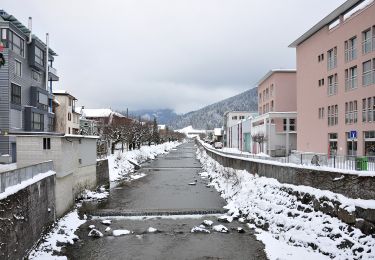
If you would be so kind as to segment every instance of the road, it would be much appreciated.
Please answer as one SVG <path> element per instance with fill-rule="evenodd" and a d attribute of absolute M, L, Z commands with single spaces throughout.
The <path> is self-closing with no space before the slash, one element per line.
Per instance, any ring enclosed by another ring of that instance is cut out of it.
<path fill-rule="evenodd" d="M 230 233 L 219 233 L 211 230 L 211 234 L 191 233 L 191 229 L 195 226 L 199 226 L 205 219 L 214 221 L 214 225 L 219 224 L 217 220 L 217 214 L 222 213 L 225 202 L 213 188 L 206 187 L 207 181 L 200 178 L 198 172 L 202 171 L 199 161 L 195 159 L 195 150 L 194 143 L 189 142 L 179 146 L 168 154 L 143 165 L 139 171 L 147 174 L 143 178 L 130 182 L 125 182 L 111 189 L 109 199 L 99 204 L 86 204 L 81 208 L 81 212 L 90 212 L 94 217 L 78 229 L 77 234 L 81 239 L 73 245 L 68 246 L 65 252 L 69 259 L 267 259 L 264 252 L 264 245 L 255 238 L 254 234 L 241 223 L 235 221 L 223 224 L 230 229 Z M 110 214 L 112 222 L 110 226 L 112 230 L 121 229 L 131 230 L 131 234 L 118 237 L 113 236 L 111 232 L 105 232 L 106 225 L 99 223 Z M 89 225 L 95 225 L 105 236 L 96 240 L 87 236 L 89 229 Z M 247 233 L 239 233 L 230 228 L 244 227 Z M 146 232 L 149 227 L 157 228 L 158 232 L 154 233 Z M 188 184 L 196 181 L 196 186 Z M 154 215 L 165 215 L 160 217 Z"/>

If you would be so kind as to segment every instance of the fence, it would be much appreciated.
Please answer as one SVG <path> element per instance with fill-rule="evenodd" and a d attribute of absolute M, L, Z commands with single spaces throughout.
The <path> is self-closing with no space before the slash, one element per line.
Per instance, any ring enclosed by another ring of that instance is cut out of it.
<path fill-rule="evenodd" d="M 298 165 L 313 166 L 321 166 L 339 169 L 348 170 L 371 171 L 375 171 L 375 156 L 358 157 L 356 156 L 341 156 L 337 155 L 333 156 L 329 156 L 325 154 L 305 153 L 293 153 L 286 157 L 276 157 L 260 156 L 255 154 L 243 153 L 238 153 L 224 152 L 217 149 L 210 148 L 204 144 L 208 150 L 212 150 L 221 154 L 225 155 L 229 155 L 247 158 L 258 159 L 281 162 L 282 163 L 290 163 Z M 365 160 L 362 159 L 365 158 Z"/>
<path fill-rule="evenodd" d="M 4 172 L 0 173 L 0 193 L 4 192 L 6 188 L 16 185 L 22 182 L 32 178 L 40 173 L 44 173 L 50 170 L 54 170 L 54 168 L 53 161 L 47 161 L 42 163 L 41 163 L 21 168 L 16 169 L 6 172 Z"/>

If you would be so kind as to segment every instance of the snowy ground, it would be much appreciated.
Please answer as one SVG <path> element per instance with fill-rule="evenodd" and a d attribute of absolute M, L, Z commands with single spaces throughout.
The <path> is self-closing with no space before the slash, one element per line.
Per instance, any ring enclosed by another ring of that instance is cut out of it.
<path fill-rule="evenodd" d="M 29 258 L 30 259 L 44 260 L 58 259 L 60 260 L 67 259 L 65 256 L 61 256 L 57 255 L 61 251 L 62 247 L 61 245 L 68 243 L 73 244 L 75 240 L 78 240 L 78 238 L 74 233 L 82 224 L 86 222 L 85 218 L 84 220 L 80 219 L 76 209 L 66 215 L 56 223 L 54 227 L 47 235 L 42 238 L 42 241 L 39 246 L 30 253 Z"/>
<path fill-rule="evenodd" d="M 155 159 L 157 155 L 168 153 L 168 152 L 182 143 L 176 142 L 167 142 L 159 145 L 143 146 L 138 150 L 127 151 L 122 153 L 121 151 L 116 151 L 115 154 L 108 156 L 109 167 L 110 181 L 117 181 L 128 177 L 131 179 L 135 179 L 143 177 L 139 175 L 128 175 L 135 171 L 135 165 L 139 165 L 144 162 L 151 159 Z"/>
<path fill-rule="evenodd" d="M 254 228 L 257 233 L 257 238 L 265 244 L 267 256 L 271 259 L 323 259 L 327 258 L 344 259 L 375 259 L 375 236 L 365 235 L 358 229 L 352 227 L 335 218 L 318 211 L 314 211 L 313 204 L 303 204 L 294 196 L 286 192 L 284 188 L 302 189 L 298 186 L 280 184 L 277 180 L 256 176 L 246 172 L 223 167 L 211 158 L 203 151 L 198 149 L 197 157 L 201 162 L 206 173 L 201 175 L 208 176 L 211 180 L 210 185 L 215 187 L 226 201 L 230 214 L 235 217 L 243 217 L 247 221 L 250 228 Z M 345 203 L 343 207 L 355 207 L 356 200 L 345 199 L 342 195 L 336 195 Z M 324 192 L 311 188 L 307 191 L 319 197 Z M 375 201 L 362 202 L 371 207 Z"/>

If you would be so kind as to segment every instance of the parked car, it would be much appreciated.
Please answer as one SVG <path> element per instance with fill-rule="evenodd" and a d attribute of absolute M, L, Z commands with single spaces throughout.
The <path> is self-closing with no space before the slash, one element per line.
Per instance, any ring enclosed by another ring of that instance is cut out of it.
<path fill-rule="evenodd" d="M 223 144 L 220 142 L 215 142 L 214 144 L 214 148 L 217 149 L 222 149 L 223 148 Z"/>

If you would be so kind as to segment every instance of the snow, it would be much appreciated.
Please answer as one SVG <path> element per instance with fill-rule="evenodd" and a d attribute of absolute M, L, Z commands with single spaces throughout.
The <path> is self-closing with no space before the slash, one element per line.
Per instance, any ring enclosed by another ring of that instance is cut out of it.
<path fill-rule="evenodd" d="M 158 231 L 156 228 L 150 227 L 147 229 L 147 232 L 152 233 L 154 233 Z"/>
<path fill-rule="evenodd" d="M 12 163 L 10 164 L 0 164 L 0 172 L 5 172 L 10 171 L 16 169 L 17 169 L 17 165 L 16 163 Z M 8 155 L 0 155 L 3 156 L 10 156 Z"/>
<path fill-rule="evenodd" d="M 93 118 L 104 117 L 108 117 L 112 115 L 115 115 L 119 117 L 125 117 L 125 116 L 119 113 L 115 112 L 110 109 L 82 109 L 82 116 L 85 117 Z"/>
<path fill-rule="evenodd" d="M 111 225 L 111 223 L 112 221 L 107 219 L 100 222 L 104 225 Z"/>
<path fill-rule="evenodd" d="M 20 183 L 6 188 L 4 192 L 0 193 L 0 200 L 1 200 L 8 197 L 8 196 L 12 195 L 25 188 L 33 184 L 38 182 L 43 179 L 56 174 L 56 172 L 54 171 L 48 171 L 44 173 L 40 173 L 36 175 L 32 178 L 26 180 Z"/>
<path fill-rule="evenodd" d="M 204 220 L 203 223 L 205 226 L 212 226 L 213 225 L 213 221 L 209 220 Z"/>
<path fill-rule="evenodd" d="M 120 230 L 113 230 L 113 236 L 118 236 L 127 235 L 131 233 L 129 230 L 124 230 L 118 229 Z"/>
<path fill-rule="evenodd" d="M 216 225 L 212 227 L 213 230 L 219 232 L 223 233 L 227 233 L 228 232 L 228 228 L 223 225 Z"/>
<path fill-rule="evenodd" d="M 205 233 L 209 234 L 211 232 L 204 227 L 200 226 L 195 226 L 197 227 L 192 228 L 191 233 Z"/>
<path fill-rule="evenodd" d="M 109 196 L 109 192 L 104 189 L 103 191 L 102 186 L 99 190 L 99 192 L 87 190 L 86 188 L 82 193 L 81 192 L 80 199 L 87 200 L 101 200 L 107 198 Z"/>
<path fill-rule="evenodd" d="M 205 152 L 198 149 L 197 158 L 201 161 L 203 168 L 209 175 L 212 184 L 227 202 L 228 213 L 235 217 L 243 217 L 245 222 L 250 222 L 253 227 L 257 227 L 257 238 L 265 243 L 267 255 L 272 259 L 323 259 L 327 256 L 336 259 L 375 259 L 375 239 L 370 235 L 365 235 L 357 228 L 347 225 L 338 219 L 314 210 L 312 203 L 304 204 L 298 200 L 296 196 L 286 192 L 285 188 L 311 194 L 317 197 L 325 196 L 340 201 L 347 211 L 353 210 L 356 205 L 371 208 L 375 207 L 374 200 L 351 199 L 342 195 L 309 187 L 283 184 L 274 179 L 253 175 L 246 171 L 236 170 L 229 168 L 225 168 L 208 156 Z"/>
<path fill-rule="evenodd" d="M 191 125 L 181 129 L 175 130 L 175 132 L 183 133 L 184 134 L 189 138 L 191 138 L 199 136 L 199 134 L 205 134 L 206 132 L 206 130 L 200 130 L 194 129 Z"/>
<path fill-rule="evenodd" d="M 60 252 L 61 250 L 61 246 L 57 246 L 57 244 L 61 245 L 61 243 L 68 243 L 73 244 L 75 240 L 79 238 L 73 233 L 87 220 L 81 220 L 78 215 L 77 210 L 74 210 L 66 215 L 61 219 L 57 223 L 53 229 L 47 235 L 43 237 L 43 241 L 36 249 L 32 250 L 30 254 L 28 259 L 68 259 L 64 256 L 57 256 L 53 255 L 53 251 Z"/>
<path fill-rule="evenodd" d="M 102 237 L 103 237 L 103 232 L 102 234 L 99 230 L 95 229 L 93 229 L 89 232 L 88 236 L 91 237 L 97 238 Z"/>
<path fill-rule="evenodd" d="M 146 176 L 143 172 L 132 176 L 131 173 L 135 172 L 135 167 L 130 161 L 139 165 L 151 159 L 155 159 L 157 155 L 169 153 L 168 152 L 172 149 L 176 147 L 181 144 L 178 142 L 167 142 L 159 145 L 143 146 L 138 150 L 127 151 L 122 153 L 121 151 L 116 151 L 115 154 L 108 156 L 109 169 L 110 181 L 118 181 L 127 178 L 133 179 L 138 179 L 142 177 Z"/>
<path fill-rule="evenodd" d="M 105 232 L 109 232 L 111 229 L 112 228 L 108 227 L 105 229 Z"/>

